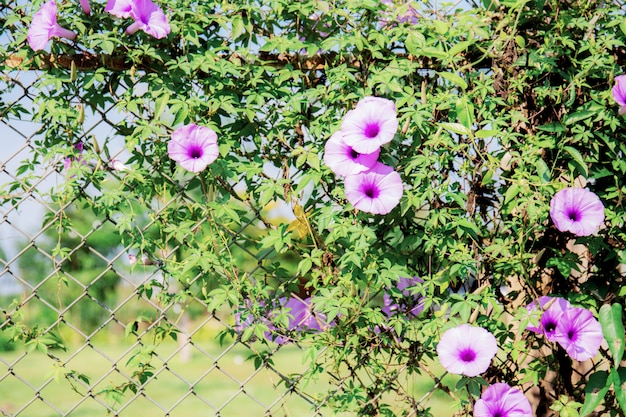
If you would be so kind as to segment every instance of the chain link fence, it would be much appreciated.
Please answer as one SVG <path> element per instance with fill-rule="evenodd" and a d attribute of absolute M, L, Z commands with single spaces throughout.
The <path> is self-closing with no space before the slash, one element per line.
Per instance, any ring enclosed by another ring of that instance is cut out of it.
<path fill-rule="evenodd" d="M 2 241 L 2 270 L 0 285 L 2 304 L 1 324 L 4 353 L 0 354 L 0 411 L 7 416 L 90 415 L 212 415 L 220 416 L 253 415 L 323 415 L 324 381 L 305 387 L 297 376 L 304 369 L 298 345 L 278 347 L 259 363 L 249 358 L 259 356 L 257 348 L 236 338 L 224 338 L 218 344 L 216 335 L 234 324 L 231 311 L 209 312 L 200 298 L 187 295 L 184 300 L 160 296 L 159 291 L 177 291 L 162 263 L 177 249 L 149 255 L 137 253 L 126 247 L 115 230 L 116 219 L 91 217 L 79 208 L 81 200 L 94 200 L 93 192 L 86 183 L 75 200 L 59 202 L 51 199 L 55 188 L 62 187 L 69 174 L 58 169 L 65 164 L 81 166 L 80 156 L 42 163 L 28 176 L 21 175 L 35 157 L 33 146 L 46 127 L 29 119 L 38 110 L 33 100 L 38 74 L 33 72 L 5 72 L 2 77 L 3 101 L 1 118 L 3 142 L 1 178 L 3 189 L 0 226 Z M 272 274 L 263 264 L 272 252 L 259 253 L 246 230 L 262 222 L 258 213 L 236 228 L 219 225 L 227 242 L 225 250 L 235 251 L 249 261 L 250 268 L 238 272 L 252 277 Z M 77 142 L 103 141 L 98 146 L 112 153 L 111 159 L 124 159 L 123 139 L 117 136 L 114 123 L 122 117 L 112 102 L 108 110 L 85 117 L 85 133 Z M 35 327 L 23 331 L 37 331 L 41 336 L 29 346 L 16 348 L 7 342 L 7 329 L 12 328 L 16 316 Z M 177 338 L 177 343 L 155 343 L 156 328 L 167 328 Z M 171 201 L 160 201 L 160 208 L 148 203 L 143 209 L 158 217 Z M 66 229 L 61 220 L 69 210 L 75 217 Z M 143 375 L 131 374 L 127 368 L 138 363 Z M 60 241 L 70 252 L 59 256 Z M 151 226 L 150 220 L 144 219 L 143 231 L 148 232 Z M 186 284 L 191 288 L 200 277 L 196 276 Z M 119 396 L 120 388 L 128 388 L 128 395 Z M 189 198 L 182 189 L 177 198 Z"/>
<path fill-rule="evenodd" d="M 197 38 L 199 46 L 190 64 L 182 51 L 166 65 L 159 61 L 159 49 L 136 43 L 133 59 L 109 51 L 99 55 L 64 44 L 28 63 L 25 55 L 0 48 L 0 151 L 0 414 L 13 417 L 90 416 L 357 416 L 423 416 L 468 415 L 483 386 L 500 380 L 523 389 L 539 415 L 550 415 L 549 407 L 563 398 L 583 398 L 587 379 L 607 368 L 607 349 L 603 347 L 603 361 L 571 364 L 562 348 L 554 354 L 543 342 L 521 335 L 511 312 L 494 304 L 480 311 L 481 291 L 493 284 L 493 271 L 466 272 L 484 260 L 467 230 L 445 230 L 446 246 L 471 241 L 471 254 L 451 262 L 456 269 L 436 297 L 447 306 L 427 305 L 428 320 L 388 320 L 403 329 L 346 321 L 327 349 L 312 349 L 308 339 L 281 334 L 286 344 L 247 323 L 262 320 L 273 309 L 243 292 L 252 288 L 278 306 L 280 295 L 304 300 L 313 294 L 305 279 L 339 279 L 344 272 L 338 265 L 358 265 L 359 252 L 373 240 L 387 252 L 401 251 L 421 277 L 435 273 L 432 253 L 423 249 L 421 211 L 408 223 L 416 235 L 399 250 L 405 229 L 368 231 L 349 219 L 337 227 L 345 227 L 344 240 L 354 246 L 347 254 L 319 249 L 323 244 L 297 200 L 307 192 L 329 206 L 319 210 L 317 222 L 331 222 L 334 181 L 324 180 L 313 194 L 307 171 L 321 164 L 322 139 L 338 115 L 323 117 L 325 97 L 332 97 L 334 113 L 348 111 L 347 100 L 324 86 L 331 76 L 357 97 L 349 86 L 369 83 L 382 86 L 398 71 L 398 90 L 426 106 L 427 87 L 434 86 L 432 97 L 450 97 L 459 114 L 475 105 L 455 98 L 465 79 L 444 65 L 436 71 L 428 67 L 449 50 L 421 58 L 399 51 L 404 67 L 388 68 L 384 58 L 323 50 L 311 43 L 311 54 L 256 51 L 246 56 L 228 49 L 209 50 L 209 42 L 243 46 L 246 29 L 275 41 L 273 30 L 284 30 L 284 41 L 295 27 L 313 30 L 323 20 L 293 16 L 293 25 L 283 29 L 280 15 L 269 32 L 259 17 L 257 32 L 244 26 L 249 11 L 229 10 L 228 19 L 216 12 L 208 31 Z M 480 383 L 445 373 L 433 350 L 446 317 L 459 315 L 464 323 L 501 314 L 495 321 L 508 353 L 496 356 Z M 212 186 L 202 176 L 184 176 L 175 170 L 164 149 L 171 127 L 193 118 L 224 122 L 237 144 L 227 151 L 239 168 L 222 177 L 217 166 Z M 484 223 L 501 210 L 498 200 L 509 191 L 501 184 L 492 192 L 464 159 L 431 142 L 433 162 L 413 171 L 431 170 L 413 196 L 439 189 L 454 195 L 436 171 L 447 167 L 458 195 L 469 189 L 467 201 L 445 201 L 462 215 L 475 212 L 475 191 L 483 194 Z M 520 38 L 511 36 L 492 59 L 467 47 L 465 59 L 476 64 L 457 71 L 464 76 L 494 77 L 494 90 L 506 97 L 513 88 L 502 82 L 504 71 L 522 71 Z M 1 42 L 25 46 L 27 16 L 20 1 L 8 1 L 0 6 Z M 457 27 L 446 19 L 460 10 L 494 6 L 488 2 L 421 2 L 424 18 L 442 18 L 434 32 Z M 443 123 L 457 134 L 445 136 L 452 141 L 476 126 L 447 123 L 448 104 L 437 109 L 406 114 L 405 130 L 424 117 L 424 125 Z M 173 77 L 162 91 L 158 71 L 191 64 L 184 99 L 174 96 L 180 80 Z M 372 292 L 353 290 L 354 311 L 373 300 L 368 317 L 390 319 L 380 314 L 383 286 Z M 483 154 L 496 157 L 502 144 L 494 136 L 493 143 L 480 140 Z M 410 37 L 395 27 L 397 41 L 418 44 L 424 36 L 415 30 Z M 417 127 L 420 146 L 402 142 L 407 152 L 424 146 L 431 135 Z M 474 38 L 491 36 L 472 19 L 466 21 Z M 506 163 L 487 157 L 494 165 L 492 175 L 506 177 Z M 506 290 L 498 292 L 498 303 L 520 306 L 523 298 L 507 300 Z M 326 23 L 352 35 L 349 23 L 341 26 L 330 12 Z M 359 263 L 363 280 L 380 272 Z M 554 356 L 560 376 L 539 359 Z M 220 281 L 241 294 L 219 293 Z M 398 18 L 416 18 L 410 12 L 405 3 Z M 396 280 L 402 275 L 389 265 L 385 272 Z M 119 26 L 106 20 L 108 37 Z M 297 249 L 286 241 L 301 234 Z M 203 103 L 223 92 L 222 102 Z M 486 87 L 480 103 L 494 96 Z M 538 279 L 545 268 L 532 264 Z M 474 42 L 468 37 L 459 35 L 459 44 Z M 292 112 L 288 124 L 280 111 Z M 223 74 L 210 74 L 214 63 Z M 458 86 L 449 89 L 444 83 L 453 80 Z M 127 192 L 141 185 L 142 193 Z M 185 108 L 185 99 L 198 101 Z M 331 303 L 332 292 L 321 298 Z M 52 127 L 40 120 L 55 120 Z"/>
<path fill-rule="evenodd" d="M 4 71 L 2 78 L 2 111 L 0 119 L 3 148 L 1 162 L 2 201 L 0 227 L 2 272 L 0 276 L 0 348 L 0 412 L 6 416 L 132 415 L 297 416 L 336 415 L 328 398 L 355 377 L 371 389 L 369 397 L 354 399 L 362 406 L 388 400 L 414 404 L 408 415 L 419 415 L 422 405 L 443 383 L 424 364 L 388 364 L 386 380 L 398 397 L 390 400 L 366 361 L 329 368 L 313 379 L 305 375 L 310 365 L 303 361 L 304 348 L 295 342 L 268 348 L 252 339 L 243 342 L 232 310 L 210 311 L 200 290 L 206 277 L 199 272 L 183 284 L 170 279 L 165 264 L 174 259 L 178 246 L 151 252 L 137 251 L 119 232 L 124 216 L 98 216 L 83 207 L 95 207 L 100 194 L 88 182 L 80 183 L 73 199 L 59 201 L 57 193 L 84 170 L 105 169 L 113 181 L 123 181 L 128 169 L 121 161 L 129 158 L 119 131 L 119 120 L 138 115 L 120 112 L 114 102 L 105 111 L 85 112 L 84 133 L 75 141 L 103 151 L 100 155 L 77 149 L 75 154 L 40 161 L 37 150 L 47 127 L 31 119 L 39 111 L 34 99 L 40 88 L 37 71 Z M 298 285 L 297 274 L 285 271 L 293 261 L 258 243 L 275 217 L 293 221 L 293 215 L 285 206 L 265 210 L 248 206 L 246 216 L 236 223 L 222 224 L 206 216 L 192 228 L 217 227 L 225 245 L 219 251 L 228 251 L 237 261 L 232 273 L 245 279 L 282 280 L 284 285 Z M 128 205 L 129 217 L 147 235 L 174 200 L 194 200 L 182 184 L 171 198 Z M 16 332 L 23 332 L 28 341 L 25 345 L 8 341 L 16 338 Z M 154 173 L 173 185 L 179 180 L 155 169 Z M 419 366 L 425 374 L 418 377 L 407 371 L 413 365 Z M 379 345 L 363 349 L 379 357 Z M 123 97 L 125 86 L 119 84 L 117 95 Z"/>

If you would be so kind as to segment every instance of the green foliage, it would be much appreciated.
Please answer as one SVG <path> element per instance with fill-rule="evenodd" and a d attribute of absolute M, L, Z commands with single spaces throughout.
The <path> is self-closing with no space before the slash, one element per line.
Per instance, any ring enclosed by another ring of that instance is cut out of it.
<path fill-rule="evenodd" d="M 563 416 L 583 415 L 597 407 L 612 383 L 615 396 L 605 398 L 605 411 L 626 404 L 618 369 L 624 344 L 621 308 L 623 297 L 626 230 L 623 197 L 626 192 L 626 128 L 609 91 L 624 62 L 623 10 L 611 2 L 492 1 L 435 13 L 427 2 L 410 2 L 421 16 L 416 23 L 395 21 L 394 8 L 373 0 L 172 1 L 162 4 L 173 30 L 166 39 L 156 40 L 143 33 L 124 35 L 122 26 L 94 2 L 92 15 L 84 16 L 73 2 L 59 2 L 59 19 L 78 33 L 76 43 L 55 39 L 47 52 L 32 52 L 24 36 L 38 2 L 26 5 L 14 2 L 2 9 L 3 33 L 10 41 L 0 49 L 4 69 L 42 69 L 34 91 L 36 111 L 0 104 L 0 114 L 32 118 L 45 127 L 32 141 L 33 159 L 24 162 L 3 194 L 15 196 L 32 188 L 41 166 L 58 170 L 64 179 L 49 193 L 56 209 L 44 222 L 49 260 L 36 251 L 21 258 L 30 266 L 27 282 L 43 282 L 51 304 L 61 310 L 84 291 L 89 295 L 77 307 L 87 334 L 100 324 L 115 303 L 119 277 L 93 251 L 107 255 L 123 249 L 146 255 L 168 279 L 141 283 L 139 294 L 162 305 L 186 305 L 190 299 L 201 299 L 209 313 L 234 310 L 250 301 L 257 317 L 279 297 L 313 297 L 315 311 L 334 324 L 319 334 L 298 333 L 296 341 L 322 353 L 309 359 L 312 375 L 323 368 L 338 374 L 337 385 L 324 402 L 335 410 L 371 415 L 429 414 L 427 402 L 418 404 L 404 385 L 413 373 L 433 375 L 436 387 L 469 410 L 484 385 L 503 380 L 510 384 L 537 383 L 564 364 L 561 357 L 535 355 L 545 346 L 516 323 L 518 307 L 546 294 L 560 295 L 599 312 L 610 353 L 601 351 L 600 363 L 614 366 L 610 376 L 601 370 L 574 385 L 564 372 L 555 377 L 551 409 Z M 405 191 L 399 206 L 386 216 L 358 212 L 347 201 L 341 182 L 323 163 L 324 143 L 358 101 L 369 94 L 388 98 L 396 104 L 400 130 L 381 153 L 381 160 L 401 173 Z M 438 339 L 445 329 L 467 321 L 489 329 L 500 341 L 500 353 L 484 379 L 461 379 L 452 391 L 441 382 L 441 369 L 432 370 Z M 559 232 L 548 218 L 550 199 L 559 188 L 583 184 L 598 195 L 606 207 L 606 223 L 592 236 L 579 238 Z M 210 127 L 218 133 L 219 158 L 200 174 L 186 172 L 168 157 L 167 146 L 172 130 L 190 122 Z M 424 312 L 412 320 L 385 317 L 380 308 L 383 291 L 410 275 L 424 279 L 414 292 L 424 299 Z M 123 394 L 134 393 L 154 375 L 150 346 L 144 346 L 129 361 L 133 381 L 101 391 L 110 403 L 123 403 Z M 35 333 L 23 339 L 28 349 L 47 351 L 60 343 L 34 328 L 58 322 L 58 315 L 43 307 L 36 320 L 3 324 L 2 334 Z M 107 117 L 112 106 L 119 116 L 108 136 L 90 132 L 84 119 L 89 115 Z M 267 325 L 259 322 L 231 335 L 246 343 L 266 344 Z M 128 171 L 110 169 L 112 151 L 121 137 Z M 138 336 L 140 324 L 154 321 L 138 312 L 127 320 L 126 337 Z M 157 343 L 177 334 L 159 320 L 148 332 Z M 271 365 L 271 350 L 260 350 L 250 358 L 256 367 Z M 95 218 L 109 229 L 88 233 Z M 75 158 L 68 170 L 63 167 L 63 158 Z M 74 147 L 79 140 L 86 149 L 79 155 Z M 87 239 L 72 238 L 72 229 Z M 462 389 L 463 401 L 453 395 Z"/>

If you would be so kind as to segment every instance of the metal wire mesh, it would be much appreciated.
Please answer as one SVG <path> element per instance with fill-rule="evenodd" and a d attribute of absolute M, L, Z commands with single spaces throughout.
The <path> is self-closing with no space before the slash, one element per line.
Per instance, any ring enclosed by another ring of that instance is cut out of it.
<path fill-rule="evenodd" d="M 116 101 L 86 108 L 82 132 L 76 141 L 108 150 L 108 159 L 81 160 L 80 155 L 60 155 L 54 160 L 40 160 L 37 151 L 45 135 L 45 127 L 32 119 L 42 104 L 35 99 L 41 90 L 52 92 L 54 87 L 40 85 L 38 71 L 6 71 L 0 79 L 0 143 L 0 217 L 0 309 L 0 414 L 7 416 L 133 415 L 178 416 L 186 415 L 239 416 L 335 416 L 331 395 L 347 392 L 356 379 L 366 388 L 365 396 L 353 399 L 361 410 L 371 406 L 374 416 L 380 402 L 401 404 L 402 416 L 421 415 L 430 398 L 443 392 L 447 400 L 459 400 L 442 370 L 432 371 L 429 363 L 395 363 L 390 359 L 384 369 L 371 369 L 367 357 L 377 357 L 380 364 L 385 356 L 376 344 L 363 348 L 362 362 L 338 362 L 335 367 L 324 369 L 315 380 L 308 380 L 302 357 L 306 348 L 295 343 L 260 351 L 257 345 L 237 337 L 222 337 L 229 329 L 235 336 L 233 311 L 207 309 L 206 299 L 197 289 L 204 285 L 204 272 L 193 273 L 184 283 L 171 281 L 166 261 L 174 262 L 181 243 L 156 250 L 142 249 L 119 233 L 120 226 L 130 221 L 141 233 L 150 234 L 157 224 L 165 223 L 173 206 L 181 202 L 193 203 L 194 199 L 180 179 L 155 167 L 153 172 L 177 192 L 165 199 L 131 202 L 141 208 L 136 214 L 89 216 L 80 209 L 84 202 L 97 207 L 102 193 L 88 181 L 77 184 L 73 199 L 55 200 L 55 190 L 68 186 L 75 171 L 91 169 L 89 164 L 106 165 L 110 175 L 118 181 L 125 181 L 127 173 L 108 164 L 128 158 L 120 126 L 122 119 L 140 120 L 144 115 L 137 112 L 121 112 Z M 258 232 L 268 225 L 268 215 L 242 201 L 242 218 L 227 224 L 206 214 L 189 229 L 213 228 L 224 239 L 218 253 L 233 252 L 242 261 L 228 273 L 249 279 L 284 279 L 284 285 L 297 282 L 297 276 L 283 271 L 277 278 L 276 254 L 272 247 L 259 248 Z M 9 331 L 37 332 L 34 342 L 13 351 L 7 340 Z M 109 92 L 117 101 L 142 89 L 140 85 L 129 86 L 121 82 Z M 499 357 L 493 368 L 519 370 L 519 364 Z M 572 370 L 584 380 L 597 367 Z M 15 325 L 22 322 L 38 324 L 28 329 Z M 35 341 L 46 338 L 46 345 L 58 348 L 43 347 Z M 179 243 L 191 237 L 185 234 L 177 239 Z M 454 2 L 450 9 L 463 6 L 462 2 Z M 292 167 L 290 176 L 297 176 L 300 172 Z M 71 169 L 63 171 L 58 168 L 67 163 Z"/>
<path fill-rule="evenodd" d="M 36 330 L 42 335 L 55 335 L 67 349 L 39 349 L 35 346 L 0 355 L 0 410 L 5 416 L 74 415 L 85 413 L 120 415 L 187 415 L 191 412 L 217 416 L 254 415 L 324 415 L 321 409 L 326 391 L 325 383 L 305 387 L 298 376 L 304 367 L 299 359 L 299 346 L 276 347 L 267 360 L 255 365 L 247 358 L 258 354 L 255 347 L 236 338 L 217 343 L 213 340 L 220 331 L 233 325 L 231 313 L 223 311 L 208 312 L 202 298 L 187 295 L 183 300 L 158 296 L 166 288 L 147 291 L 146 285 L 164 283 L 168 275 L 161 262 L 178 249 L 154 254 L 148 262 L 138 252 L 139 261 L 135 267 L 130 266 L 129 255 L 135 256 L 114 230 L 117 219 L 106 216 L 95 219 L 87 230 L 70 225 L 58 227 L 68 209 L 81 216 L 80 210 L 74 207 L 79 200 L 94 201 L 98 194 L 85 183 L 74 200 L 60 202 L 51 200 L 53 188 L 62 187 L 67 178 L 57 168 L 60 161 L 41 163 L 27 176 L 25 167 L 35 158 L 32 144 L 43 135 L 42 126 L 28 119 L 37 111 L 33 92 L 37 90 L 37 73 L 10 72 L 2 76 L 3 100 L 0 121 L 4 147 L 1 160 L 2 198 L 0 228 L 2 239 L 1 293 L 3 314 L 0 318 L 0 330 L 11 328 L 17 315 L 27 321 L 35 316 L 44 326 Z M 263 221 L 257 213 L 235 228 L 217 224 L 228 241 L 223 250 L 237 250 L 250 260 L 248 270 L 239 272 L 255 276 L 272 273 L 263 263 L 271 252 L 259 252 L 251 246 L 245 229 Z M 107 109 L 87 116 L 82 141 L 91 141 L 95 136 L 108 138 L 101 145 L 118 158 L 124 156 L 123 143 L 115 132 L 115 124 L 121 117 L 113 102 Z M 155 343 L 154 329 L 166 327 L 177 334 L 178 343 Z M 154 207 L 153 220 L 143 219 L 142 229 L 147 232 L 160 214 L 166 211 L 173 199 Z M 58 254 L 53 247 L 62 234 L 72 243 L 68 253 Z M 80 257 L 90 257 L 92 264 L 87 278 L 81 268 L 70 264 Z M 143 364 L 144 377 L 130 374 L 129 366 Z M 190 199 L 182 186 L 175 199 Z M 119 387 L 129 387 L 128 395 L 116 397 Z M 186 284 L 190 287 L 202 277 L 198 274 Z M 101 320 L 87 323 L 86 313 Z M 99 239 L 107 240 L 107 246 L 92 244 Z M 177 287 L 167 286 L 167 291 L 175 291 Z M 164 174 L 166 181 L 176 182 Z"/>

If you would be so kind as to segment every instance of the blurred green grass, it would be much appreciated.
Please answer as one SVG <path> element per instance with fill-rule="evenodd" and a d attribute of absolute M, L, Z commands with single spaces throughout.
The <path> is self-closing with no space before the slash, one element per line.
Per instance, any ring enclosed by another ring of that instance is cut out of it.
<path fill-rule="evenodd" d="M 49 417 L 68 415 L 75 417 L 92 417 L 109 415 L 126 416 L 166 416 L 170 417 L 207 416 L 231 417 L 248 416 L 266 416 L 303 417 L 316 415 L 313 405 L 297 394 L 289 392 L 276 372 L 265 368 L 255 370 L 253 361 L 247 359 L 252 351 L 242 345 L 236 345 L 226 352 L 218 343 L 209 342 L 195 345 L 189 361 L 182 360 L 175 343 L 164 343 L 159 346 L 151 362 L 156 376 L 136 395 L 128 391 L 117 405 L 100 393 L 105 388 L 121 383 L 124 379 L 115 369 L 128 375 L 126 364 L 132 353 L 132 347 L 113 343 L 84 348 L 76 355 L 76 349 L 70 352 L 53 351 L 52 353 L 67 364 L 67 368 L 88 376 L 92 385 L 91 396 L 87 389 L 75 383 L 78 393 L 72 389 L 70 382 L 63 377 L 45 384 L 54 371 L 54 361 L 37 351 L 26 354 L 18 351 L 0 353 L 0 413 L 6 416 Z M 302 351 L 294 346 L 284 346 L 272 358 L 275 368 L 285 375 L 299 374 L 307 366 L 302 363 Z M 455 411 L 449 397 L 437 391 L 428 401 L 434 415 L 444 417 L 453 415 Z M 427 377 L 416 377 L 407 388 L 417 400 L 433 386 L 433 382 Z M 302 391 L 313 396 L 326 395 L 329 385 L 325 375 L 305 386 L 300 386 Z M 107 409 L 100 402 L 115 406 L 116 414 L 107 414 Z M 321 409 L 322 416 L 333 415 L 330 409 Z M 347 417 L 355 414 L 344 413 L 337 415 Z"/>

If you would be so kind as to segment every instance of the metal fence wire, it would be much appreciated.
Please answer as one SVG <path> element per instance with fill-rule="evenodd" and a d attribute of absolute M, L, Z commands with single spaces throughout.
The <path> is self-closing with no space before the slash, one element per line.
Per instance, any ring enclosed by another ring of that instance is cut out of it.
<path fill-rule="evenodd" d="M 141 112 L 120 111 L 117 101 L 108 102 L 104 107 L 84 108 L 83 129 L 74 142 L 89 144 L 91 160 L 80 147 L 73 155 L 60 154 L 47 160 L 39 151 L 49 128 L 36 120 L 42 103 L 35 98 L 43 91 L 53 96 L 55 87 L 40 83 L 41 70 L 16 71 L 8 58 L 1 77 L 0 124 L 2 147 L 0 154 L 1 213 L 0 228 L 0 413 L 5 416 L 149 415 L 154 416 L 313 416 L 336 415 L 328 398 L 350 378 L 358 377 L 366 385 L 376 383 L 365 363 L 349 365 L 345 375 L 327 369 L 313 380 L 305 376 L 309 365 L 302 360 L 304 348 L 296 343 L 260 347 L 254 338 L 243 341 L 231 309 L 207 309 L 206 298 L 202 296 L 203 273 L 191 273 L 183 283 L 172 280 L 166 266 L 181 246 L 140 249 L 122 233 L 124 222 L 131 222 L 143 234 L 154 233 L 154 225 L 170 215 L 171 206 L 195 199 L 178 179 L 156 167 L 151 173 L 179 190 L 173 195 L 148 201 L 132 200 L 125 215 L 97 214 L 83 207 L 97 207 L 102 194 L 83 173 L 103 167 L 114 181 L 123 181 L 128 174 L 122 162 L 129 156 L 119 127 L 123 119 L 140 120 Z M 216 228 L 223 241 L 219 252 L 228 252 L 242 262 L 233 267 L 233 273 L 246 279 L 281 280 L 284 286 L 297 283 L 298 277 L 286 275 L 280 264 L 281 256 L 271 247 L 259 246 L 260 234 L 276 215 L 248 205 L 239 222 L 224 224 L 205 215 L 191 229 Z M 406 415 L 415 415 L 420 408 L 413 391 L 416 382 L 404 366 L 390 365 L 393 370 L 386 378 L 388 385 L 398 384 L 396 395 L 416 405 Z M 372 387 L 370 397 L 356 399 L 360 408 L 381 401 L 384 392 Z M 118 83 L 112 97 L 136 94 L 137 87 Z M 439 384 L 434 378 L 423 391 L 428 398 Z M 68 187 L 76 189 L 71 198 L 59 198 Z M 94 153 L 94 149 L 106 150 L 106 158 Z M 176 240 L 182 242 L 193 237 L 184 234 Z"/>
<path fill-rule="evenodd" d="M 45 132 L 45 127 L 30 118 L 38 110 L 33 101 L 38 76 L 36 72 L 3 72 L 1 125 L 3 148 L 0 165 L 3 184 L 0 227 L 2 241 L 0 291 L 2 312 L 0 323 L 3 351 L 0 355 L 0 411 L 4 416 L 98 415 L 207 415 L 224 416 L 251 415 L 325 415 L 322 410 L 326 388 L 324 383 L 305 385 L 297 375 L 304 369 L 298 345 L 278 346 L 259 363 L 250 358 L 260 354 L 253 344 L 234 338 L 217 343 L 214 337 L 234 323 L 232 313 L 224 311 L 208 312 L 204 301 L 187 293 L 185 297 L 166 296 L 158 291 L 177 292 L 175 284 L 165 285 L 168 275 L 159 259 L 168 259 L 168 252 L 146 255 L 129 249 L 116 232 L 116 218 L 93 218 L 73 207 L 82 200 L 94 198 L 87 183 L 74 200 L 61 202 L 50 200 L 55 188 L 60 187 L 67 178 L 58 168 L 58 163 L 42 163 L 28 176 L 22 175 L 35 156 L 33 145 Z M 254 215 L 234 229 L 221 225 L 229 250 L 241 252 L 243 257 L 251 260 L 250 269 L 238 271 L 251 277 L 272 274 L 262 262 L 270 254 L 253 249 L 246 231 L 261 221 Z M 96 135 L 112 138 L 101 145 L 118 156 L 123 153 L 123 142 L 113 134 L 113 123 L 121 117 L 113 102 L 107 110 L 85 117 L 85 134 L 77 139 L 88 142 Z M 20 331 L 38 333 L 28 346 L 18 347 L 7 341 Z M 157 343 L 156 328 L 164 328 L 176 335 L 177 343 Z M 71 225 L 59 227 L 59 221 L 70 209 L 75 217 Z M 150 202 L 145 208 L 157 216 L 169 206 L 171 199 L 155 209 Z M 58 250 L 60 241 L 70 251 L 60 256 Z M 14 326 L 18 323 L 39 323 L 33 328 Z M 199 278 L 198 274 L 186 283 L 190 288 Z M 189 198 L 182 188 L 176 198 Z M 143 227 L 147 233 L 151 223 L 148 219 Z M 140 371 L 130 372 L 138 363 Z"/>
<path fill-rule="evenodd" d="M 468 405 L 466 394 L 454 389 L 455 382 L 434 359 L 402 363 L 375 336 L 358 346 L 360 353 L 349 358 L 334 358 L 332 349 L 315 351 L 303 343 L 261 343 L 262 334 L 249 334 L 241 325 L 247 318 L 222 300 L 212 301 L 207 295 L 220 279 L 231 282 L 271 283 L 295 297 L 307 297 L 289 252 L 277 250 L 271 240 L 279 218 L 283 232 L 298 232 L 299 223 L 288 194 L 293 179 L 305 175 L 306 163 L 295 166 L 269 151 L 263 156 L 261 173 L 242 173 L 238 179 L 216 179 L 228 193 L 229 205 L 217 199 L 203 208 L 197 205 L 199 189 L 206 195 L 214 191 L 190 176 L 183 177 L 152 152 L 145 177 L 128 167 L 129 160 L 141 158 L 142 147 L 136 137 L 151 137 L 150 119 L 176 116 L 161 114 L 155 103 L 137 107 L 125 105 L 146 92 L 147 67 L 128 77 L 107 74 L 121 62 L 89 61 L 89 52 L 82 51 L 83 62 L 61 62 L 63 53 L 25 69 L 24 56 L 1 45 L 25 43 L 22 3 L 9 0 L 0 5 L 0 27 L 18 26 L 0 30 L 0 242 L 0 415 L 13 417 L 90 416 L 305 416 L 359 415 L 429 415 L 432 401 L 446 404 L 434 414 Z M 41 113 L 49 114 L 62 104 L 80 117 L 80 129 L 62 134 L 72 138 L 72 146 L 48 149 L 49 137 L 59 132 L 41 121 Z M 520 381 L 517 374 L 525 365 L 522 360 L 496 356 L 485 381 L 505 380 L 529 392 L 533 381 Z M 58 83 L 67 83 L 85 67 L 93 77 L 83 82 L 102 85 L 103 94 L 84 97 L 85 90 L 76 86 L 73 98 L 57 94 Z M 326 65 L 318 53 L 306 62 L 312 87 L 325 83 L 318 66 Z M 569 370 L 577 385 L 603 366 L 600 362 Z M 253 204 L 236 191 L 246 181 L 254 183 L 263 203 Z M 263 197 L 264 182 L 285 187 L 285 198 Z M 267 112 L 266 126 L 280 109 L 271 99 L 253 107 Z M 437 16 L 469 7 L 476 2 L 450 2 Z M 292 66 L 291 58 L 278 55 L 259 64 Z M 237 151 L 253 159 L 258 143 L 243 143 Z M 154 192 L 132 195 L 123 190 L 143 183 Z M 407 359 L 427 355 L 413 341 Z M 234 53 L 219 59 L 241 65 L 241 57 Z M 559 387 L 535 386 L 534 391 L 559 392 Z M 163 231 L 175 239 L 156 246 Z M 336 411 L 338 397 L 343 405 L 353 404 L 349 411 Z M 188 268 L 180 255 L 194 258 L 193 268 Z M 203 85 L 191 83 L 189 90 L 200 93 Z M 386 414 L 382 403 L 398 407 Z M 56 81 L 43 75 L 55 70 Z M 398 340 L 395 353 L 405 346 Z"/>

